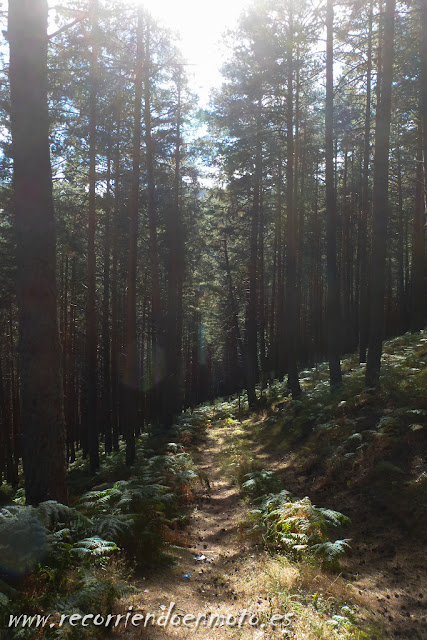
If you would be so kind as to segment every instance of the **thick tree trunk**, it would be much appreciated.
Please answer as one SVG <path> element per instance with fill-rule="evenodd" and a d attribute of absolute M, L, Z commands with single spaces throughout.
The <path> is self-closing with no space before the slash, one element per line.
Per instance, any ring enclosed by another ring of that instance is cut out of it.
<path fill-rule="evenodd" d="M 55 276 L 56 248 L 49 142 L 49 127 L 47 93 L 47 0 L 10 0 L 8 30 L 10 49 L 11 116 L 14 169 L 14 208 L 17 236 L 17 295 L 19 314 L 19 347 L 23 437 L 23 460 L 27 503 L 34 504 L 50 499 L 67 502 L 65 463 L 65 429 L 60 345 L 57 316 L 57 297 Z"/>

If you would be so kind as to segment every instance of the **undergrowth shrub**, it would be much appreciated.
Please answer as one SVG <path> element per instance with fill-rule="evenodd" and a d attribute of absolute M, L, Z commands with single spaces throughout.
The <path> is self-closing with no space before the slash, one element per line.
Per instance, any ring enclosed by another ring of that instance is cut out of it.
<path fill-rule="evenodd" d="M 52 627 L 41 629 L 16 627 L 8 630 L 8 639 L 33 638 L 80 637 L 75 629 L 66 625 L 59 630 L 55 625 L 55 616 L 60 613 L 91 613 L 93 608 L 97 612 L 110 611 L 115 598 L 122 595 L 125 583 L 102 574 L 107 565 L 119 549 L 114 541 L 105 539 L 96 534 L 97 523 L 77 510 L 53 501 L 47 501 L 36 507 L 18 505 L 5 507 L 0 512 L 0 577 L 0 628 L 7 628 L 11 615 L 52 615 Z M 84 638 L 99 637 L 89 631 Z M 12 582 L 17 588 L 12 587 L 8 582 Z"/>
<path fill-rule="evenodd" d="M 330 541 L 328 537 L 328 528 L 334 528 L 349 522 L 349 518 L 338 512 L 330 509 L 315 507 L 307 496 L 301 499 L 293 497 L 287 490 L 283 490 L 279 493 L 267 495 L 258 499 L 259 508 L 253 509 L 250 513 L 254 531 L 262 536 L 263 541 L 267 548 L 273 551 L 285 553 L 297 559 L 303 556 L 321 559 L 322 563 L 331 568 L 336 568 L 339 560 L 349 548 L 349 539 Z"/>
<path fill-rule="evenodd" d="M 259 469 L 251 472 L 244 475 L 242 484 L 241 485 L 241 491 L 250 497 L 254 498 L 280 490 L 281 480 L 274 471 L 267 471 L 263 469 Z"/>
<path fill-rule="evenodd" d="M 118 572 L 110 569 L 126 556 L 134 565 L 145 566 L 173 560 L 165 554 L 167 536 L 165 532 L 182 529 L 186 519 L 184 507 L 192 500 L 194 485 L 199 481 L 209 490 L 209 482 L 206 474 L 199 472 L 180 442 L 165 442 L 161 454 L 155 455 L 146 448 L 148 440 L 145 436 L 138 446 L 137 461 L 130 469 L 123 467 L 123 448 L 106 458 L 97 474 L 90 479 L 87 462 L 77 460 L 72 469 L 72 490 L 84 486 L 85 492 L 69 507 L 54 501 L 46 501 L 36 508 L 15 503 L 0 510 L 0 629 L 7 628 L 10 615 L 50 615 L 54 627 L 40 631 L 18 628 L 8 631 L 8 640 L 66 638 L 91 640 L 99 637 L 99 632 L 92 625 L 84 629 L 65 624 L 60 629 L 56 625 L 62 613 L 110 613 L 114 600 L 130 588 L 127 580 L 118 579 Z"/>

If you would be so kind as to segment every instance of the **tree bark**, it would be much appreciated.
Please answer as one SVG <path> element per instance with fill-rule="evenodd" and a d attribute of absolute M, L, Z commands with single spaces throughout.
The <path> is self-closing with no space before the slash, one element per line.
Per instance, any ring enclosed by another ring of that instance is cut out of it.
<path fill-rule="evenodd" d="M 157 230 L 157 220 L 156 191 L 154 169 L 155 158 L 152 131 L 151 102 L 151 46 L 150 21 L 147 17 L 145 32 L 145 52 L 143 81 L 144 85 L 144 117 L 147 177 L 147 202 L 149 226 L 149 245 L 151 276 L 151 285 L 153 336 L 153 356 L 154 378 L 153 397 L 155 409 L 158 419 L 160 415 L 160 404 L 162 397 L 162 380 L 163 376 L 162 351 L 164 341 L 162 315 L 162 305 L 160 287 Z"/>
<path fill-rule="evenodd" d="M 389 147 L 393 69 L 394 43 L 395 0 L 386 0 L 384 16 L 383 52 L 383 64 L 379 81 L 380 93 L 380 98 L 377 109 L 375 140 L 374 172 L 375 176 L 374 195 L 373 237 L 372 246 L 370 306 L 371 314 L 368 354 L 366 372 L 366 386 L 376 386 L 379 382 L 383 339 L 384 335 L 384 306 L 387 226 L 389 215 L 388 190 L 389 164 Z"/>
<path fill-rule="evenodd" d="M 288 311 L 287 316 L 287 357 L 288 385 L 294 399 L 301 394 L 297 365 L 298 313 L 297 286 L 297 227 L 296 208 L 294 188 L 294 135 L 293 128 L 294 124 L 293 111 L 293 40 L 294 36 L 293 13 L 293 0 L 289 0 L 289 19 L 287 45 L 287 143 L 286 183 L 287 201 L 287 243 L 286 266 L 286 299 Z"/>
<path fill-rule="evenodd" d="M 99 456 L 97 412 L 97 329 L 96 306 L 96 262 L 95 243 L 96 221 L 96 167 L 97 133 L 97 105 L 99 57 L 98 12 L 98 0 L 91 0 L 90 10 L 91 16 L 91 52 L 89 80 L 90 86 L 89 109 L 89 192 L 88 219 L 88 248 L 87 267 L 88 277 L 86 323 L 86 346 L 85 405 L 85 427 L 87 431 L 87 444 L 91 470 L 96 470 L 99 466 Z"/>
<path fill-rule="evenodd" d="M 425 234 L 426 212 L 425 208 L 427 187 L 427 0 L 421 0 L 421 72 L 420 76 L 421 84 L 420 116 L 422 132 L 422 152 L 424 171 L 422 176 L 423 213 L 420 212 L 422 220 L 420 222 L 422 229 L 423 239 L 425 239 Z M 423 264 L 423 281 L 420 285 L 420 292 L 422 300 L 422 307 L 420 311 L 419 325 L 424 325 L 426 320 L 426 304 L 425 300 L 426 294 L 426 275 L 425 271 L 426 249 L 424 244 L 422 250 L 420 246 L 419 253 L 423 252 L 423 256 L 422 260 Z"/>
<path fill-rule="evenodd" d="M 181 137 L 182 117 L 182 73 L 179 66 L 176 72 L 177 102 L 175 148 L 174 187 L 173 206 L 170 207 L 167 218 L 167 238 L 169 254 L 168 259 L 168 290 L 167 327 L 165 344 L 166 348 L 166 366 L 168 383 L 163 386 L 163 394 L 162 409 L 163 413 L 162 422 L 166 428 L 171 426 L 175 415 L 182 409 L 184 392 L 182 354 L 182 335 L 183 319 L 182 300 L 184 276 L 184 234 L 182 226 L 181 197 L 181 149 L 182 141 Z"/>
<path fill-rule="evenodd" d="M 56 242 L 49 143 L 49 123 L 47 93 L 47 0 L 10 0 L 8 31 L 10 47 L 10 70 L 12 145 L 14 168 L 14 208 L 17 237 L 17 292 L 19 327 L 19 348 L 23 438 L 23 460 L 27 503 L 35 505 L 49 499 L 67 502 L 65 451 L 65 428 L 60 346 L 57 315 L 56 264 Z"/>
<path fill-rule="evenodd" d="M 278 143 L 278 162 L 277 185 L 276 214 L 277 242 L 277 307 L 275 329 L 275 345 L 276 353 L 274 361 L 274 369 L 276 377 L 282 378 L 285 372 L 286 348 L 286 335 L 284 319 L 284 308 L 285 304 L 284 299 L 285 289 L 284 285 L 283 250 L 284 245 L 282 200 L 282 182 L 283 178 L 282 163 L 282 156 L 281 152 L 282 138 L 280 137 Z"/>
<path fill-rule="evenodd" d="M 261 177 L 262 173 L 261 164 L 262 160 L 261 133 L 261 120 L 262 100 L 259 96 L 257 103 L 256 111 L 255 156 L 255 166 L 252 211 L 250 246 L 248 269 L 249 283 L 249 294 L 247 299 L 246 320 L 246 381 L 249 407 L 254 410 L 258 403 L 255 386 L 258 378 L 258 356 L 257 323 L 258 259 L 258 235 L 260 203 Z"/>
<path fill-rule="evenodd" d="M 138 375 L 137 340 L 136 301 L 137 255 L 138 222 L 139 210 L 139 197 L 141 142 L 142 130 L 141 125 L 143 81 L 143 9 L 141 5 L 138 9 L 136 66 L 135 75 L 134 127 L 133 136 L 132 171 L 132 180 L 130 210 L 129 247 L 127 288 L 127 308 L 126 355 L 126 371 L 125 376 L 126 392 L 126 461 L 128 465 L 133 463 L 135 458 L 135 433 L 137 428 L 138 408 L 138 390 L 139 386 Z"/>
<path fill-rule="evenodd" d="M 120 367 L 119 360 L 120 355 L 119 339 L 118 296 L 118 222 L 120 211 L 120 139 L 121 133 L 120 110 L 120 105 L 117 104 L 116 124 L 117 130 L 117 139 L 114 165 L 114 205 L 113 226 L 112 249 L 111 290 L 111 375 L 112 437 L 112 446 L 115 451 L 119 451 L 119 407 L 120 397 L 119 390 L 120 386 L 119 377 L 119 371 Z"/>
<path fill-rule="evenodd" d="M 397 151 L 397 198 L 398 218 L 397 263 L 397 289 L 398 311 L 398 328 L 399 332 L 403 332 L 406 326 L 407 316 L 407 308 L 405 283 L 404 262 L 405 240 L 405 214 L 403 206 L 402 173 L 402 164 L 400 147 L 398 142 Z M 398 139 L 399 135 L 400 131 L 398 131 Z"/>
<path fill-rule="evenodd" d="M 325 116 L 325 162 L 327 233 L 327 301 L 328 353 L 331 387 L 336 387 L 342 385 L 342 379 L 340 359 L 341 341 L 341 321 L 337 264 L 337 239 L 336 235 L 337 221 L 336 195 L 334 173 L 334 156 L 333 123 L 334 114 L 333 97 L 333 0 L 327 0 L 326 22 L 327 34 L 326 67 L 326 93 Z"/>
<path fill-rule="evenodd" d="M 364 136 L 363 163 L 361 217 L 359 240 L 360 287 L 359 312 L 359 362 L 366 362 L 366 358 L 369 330 L 368 265 L 368 236 L 369 188 L 370 143 L 371 115 L 372 39 L 373 4 L 371 0 L 369 13 L 368 40 L 366 80 L 366 92 Z"/>
<path fill-rule="evenodd" d="M 108 133 L 107 168 L 105 204 L 104 255 L 103 282 L 102 336 L 103 370 L 102 397 L 103 429 L 105 448 L 105 452 L 109 455 L 112 451 L 112 434 L 111 411 L 111 369 L 110 346 L 110 289 L 111 235 L 111 149 L 112 145 L 111 140 L 111 130 Z"/>
<path fill-rule="evenodd" d="M 411 309 L 411 331 L 418 331 L 424 327 L 425 320 L 424 280 L 425 260 L 425 205 L 423 165 L 422 132 L 421 117 L 418 126 L 418 135 L 416 159 L 417 160 L 415 182 L 416 180 L 414 214 L 413 225 L 411 291 L 412 298 Z"/>

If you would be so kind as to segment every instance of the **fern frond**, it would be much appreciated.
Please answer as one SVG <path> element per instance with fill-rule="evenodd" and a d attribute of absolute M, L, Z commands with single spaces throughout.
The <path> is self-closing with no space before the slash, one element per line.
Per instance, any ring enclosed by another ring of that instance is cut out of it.
<path fill-rule="evenodd" d="M 77 519 L 78 517 L 76 510 L 54 500 L 50 500 L 41 503 L 38 505 L 37 510 L 42 520 L 48 529 L 53 529 L 58 523 L 65 524 Z"/>
<path fill-rule="evenodd" d="M 315 554 L 322 556 L 329 562 L 334 563 L 345 554 L 348 549 L 350 549 L 350 544 L 351 539 L 344 539 L 340 540 L 333 542 L 328 541 L 314 545 L 313 545 L 312 549 Z"/>
<path fill-rule="evenodd" d="M 117 541 L 121 539 L 122 537 L 131 533 L 134 522 L 134 514 L 111 514 L 109 515 L 96 516 L 93 520 L 93 534 L 105 539 Z"/>
<path fill-rule="evenodd" d="M 346 516 L 339 512 L 331 509 L 314 507 L 315 511 L 317 511 L 322 517 L 328 526 L 336 527 L 340 526 L 344 524 L 350 523 L 350 519 Z"/>
<path fill-rule="evenodd" d="M 105 540 L 98 536 L 93 536 L 79 541 L 72 546 L 71 554 L 77 558 L 83 559 L 94 558 L 99 558 L 107 556 L 116 551 L 120 550 L 118 546 L 114 542 Z"/>
<path fill-rule="evenodd" d="M 243 478 L 243 482 L 241 488 L 244 493 L 254 496 L 272 493 L 278 489 L 280 484 L 280 480 L 274 472 L 263 470 L 255 470 L 255 471 L 245 474 Z"/>
<path fill-rule="evenodd" d="M 254 529 L 261 532 L 264 527 L 263 535 L 266 545 L 271 548 L 289 553 L 298 554 L 313 551 L 318 555 L 323 555 L 329 562 L 334 563 L 346 550 L 349 540 L 336 541 L 336 544 L 328 541 L 327 530 L 329 525 L 336 526 L 348 522 L 348 518 L 339 512 L 330 509 L 318 508 L 314 506 L 308 496 L 298 499 L 291 496 L 289 492 L 284 490 L 277 494 L 266 496 L 260 501 L 260 509 L 251 512 L 251 517 L 255 522 Z M 248 477 L 249 482 L 254 478 Z"/>

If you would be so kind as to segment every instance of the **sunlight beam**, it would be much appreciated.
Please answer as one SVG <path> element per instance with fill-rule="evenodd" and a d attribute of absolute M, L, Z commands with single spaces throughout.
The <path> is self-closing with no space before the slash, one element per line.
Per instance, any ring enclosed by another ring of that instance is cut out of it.
<path fill-rule="evenodd" d="M 220 69 L 224 61 L 221 50 L 220 41 L 223 34 L 227 29 L 235 27 L 238 17 L 245 8 L 252 4 L 251 0 L 216 0 L 210 3 L 203 3 L 198 0 L 182 0 L 178 2 L 174 0 L 136 0 L 144 5 L 151 14 L 165 25 L 180 34 L 180 47 L 185 58 L 189 65 L 189 75 L 192 89 L 199 95 L 202 103 L 207 103 L 210 89 L 221 84 Z"/>

